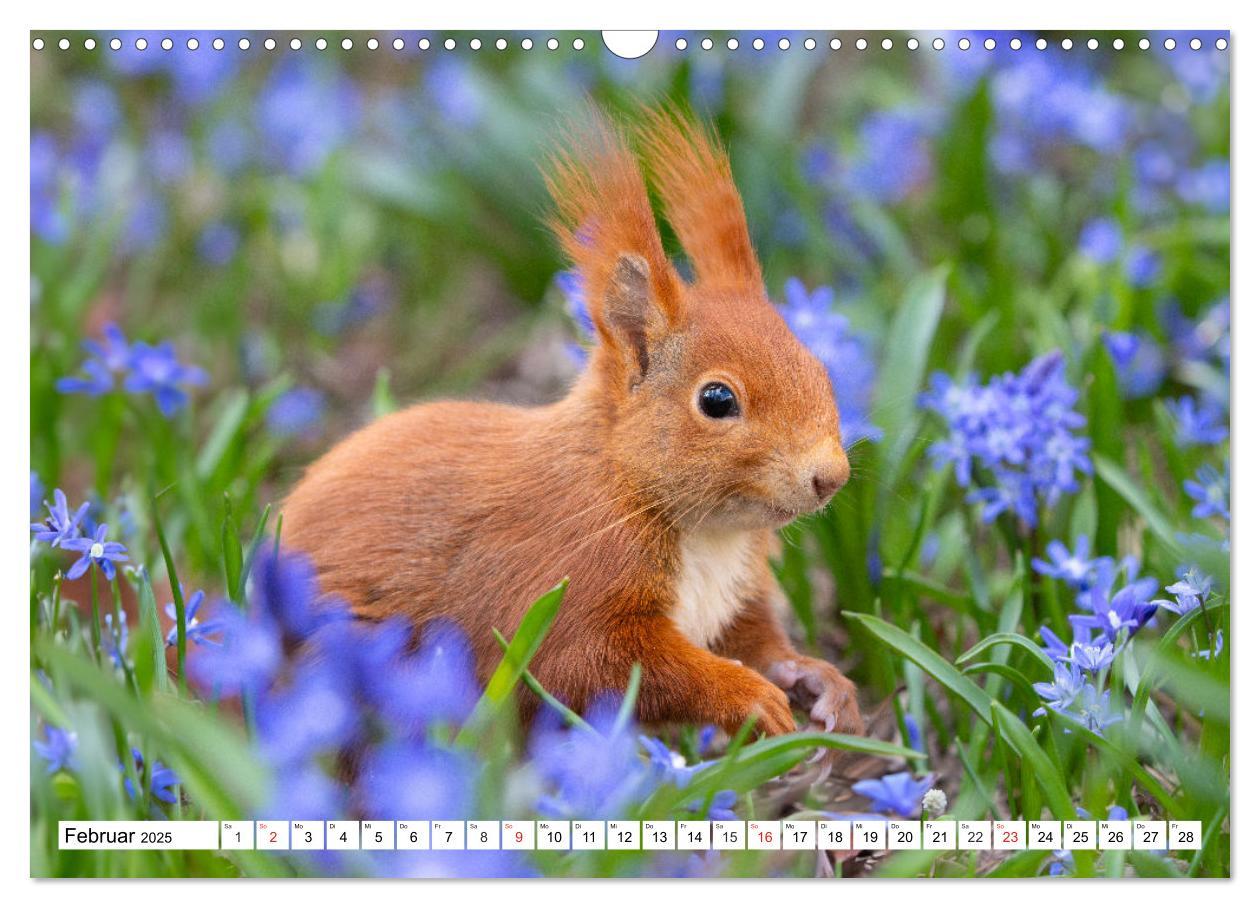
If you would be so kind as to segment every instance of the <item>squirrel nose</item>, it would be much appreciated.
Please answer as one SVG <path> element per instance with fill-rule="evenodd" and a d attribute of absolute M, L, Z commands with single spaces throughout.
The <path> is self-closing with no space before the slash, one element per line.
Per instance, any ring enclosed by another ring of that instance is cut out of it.
<path fill-rule="evenodd" d="M 843 483 L 844 479 L 838 471 L 816 472 L 812 480 L 813 489 L 820 502 L 825 502 L 834 494 Z"/>
<path fill-rule="evenodd" d="M 850 464 L 838 437 L 832 437 L 821 440 L 812 451 L 808 461 L 809 466 L 804 478 L 806 487 L 811 489 L 817 501 L 816 507 L 820 508 L 825 505 L 839 488 L 847 482 L 850 477 Z"/>

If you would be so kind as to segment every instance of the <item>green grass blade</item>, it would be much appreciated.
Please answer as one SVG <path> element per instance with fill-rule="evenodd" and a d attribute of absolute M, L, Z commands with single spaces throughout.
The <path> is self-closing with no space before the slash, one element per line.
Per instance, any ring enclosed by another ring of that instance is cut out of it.
<path fill-rule="evenodd" d="M 996 701 L 992 705 L 993 724 L 1008 743 L 1031 768 L 1039 786 L 1045 795 L 1055 818 L 1062 820 L 1076 819 L 1076 813 L 1071 797 L 1058 770 L 1038 743 L 1032 732 L 1009 710 Z"/>
<path fill-rule="evenodd" d="M 988 636 L 974 645 L 956 659 L 954 664 L 959 664 L 969 661 L 981 653 L 997 645 L 1013 645 L 1032 655 L 1049 673 L 1053 674 L 1053 663 L 1049 656 L 1032 640 L 1021 634 L 1010 632 L 1000 632 Z"/>
<path fill-rule="evenodd" d="M 166 666 L 166 644 L 162 634 L 155 596 L 147 569 L 141 568 L 139 574 L 138 604 L 140 633 L 134 642 L 137 682 L 140 690 L 146 694 L 154 688 L 165 691 L 170 687 Z"/>
<path fill-rule="evenodd" d="M 947 269 L 940 267 L 920 276 L 911 282 L 897 311 L 888 334 L 884 361 L 887 365 L 881 372 L 872 411 L 873 418 L 888 433 L 885 442 L 880 446 L 885 475 L 893 475 L 913 440 L 913 425 L 917 397 L 922 388 L 930 350 L 944 306 Z"/>
<path fill-rule="evenodd" d="M 992 722 L 990 709 L 991 699 L 977 684 L 965 676 L 945 659 L 916 638 L 883 620 L 874 616 L 845 611 L 843 616 L 861 624 L 864 628 L 921 668 L 943 686 L 963 700 L 987 726 Z"/>
<path fill-rule="evenodd" d="M 1174 527 L 1148 496 L 1116 462 L 1095 451 L 1093 461 L 1097 474 L 1141 516 L 1158 539 L 1172 551 L 1176 551 L 1178 547 Z"/>
<path fill-rule="evenodd" d="M 485 691 L 475 706 L 472 713 L 456 738 L 456 745 L 469 746 L 510 698 L 528 665 L 545 638 L 559 612 L 568 584 L 568 578 L 537 599 L 526 612 L 502 659 L 491 676 Z"/>

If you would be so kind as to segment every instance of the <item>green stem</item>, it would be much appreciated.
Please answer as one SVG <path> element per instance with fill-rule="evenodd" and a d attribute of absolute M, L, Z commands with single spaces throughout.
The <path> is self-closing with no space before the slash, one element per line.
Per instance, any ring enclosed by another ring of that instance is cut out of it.
<path fill-rule="evenodd" d="M 97 569 L 96 562 L 92 562 L 89 575 L 90 595 L 92 614 L 92 620 L 90 634 L 93 646 L 93 655 L 97 665 L 101 664 L 100 650 L 101 642 L 100 626 L 101 622 L 96 581 Z"/>

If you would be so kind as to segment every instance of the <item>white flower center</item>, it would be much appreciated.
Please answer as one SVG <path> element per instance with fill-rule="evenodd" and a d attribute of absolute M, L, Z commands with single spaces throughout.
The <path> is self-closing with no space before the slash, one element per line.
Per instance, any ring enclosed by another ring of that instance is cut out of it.
<path fill-rule="evenodd" d="M 89 550 L 90 557 L 94 559 L 101 559 L 104 553 L 104 546 L 100 543 L 94 543 Z"/>

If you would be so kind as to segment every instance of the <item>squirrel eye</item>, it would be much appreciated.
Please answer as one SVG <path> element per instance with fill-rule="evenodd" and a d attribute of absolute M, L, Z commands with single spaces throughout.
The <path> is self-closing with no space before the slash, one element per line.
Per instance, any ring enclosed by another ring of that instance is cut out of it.
<path fill-rule="evenodd" d="M 699 392 L 698 405 L 702 413 L 710 418 L 719 419 L 728 418 L 738 415 L 739 409 L 735 394 L 727 385 L 719 382 L 712 382 L 705 385 Z"/>

